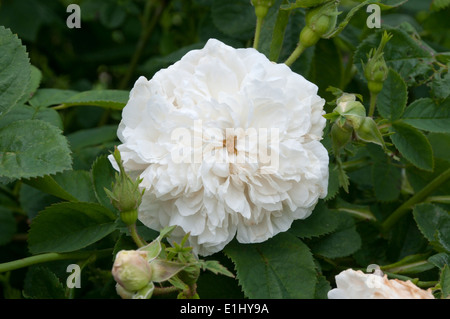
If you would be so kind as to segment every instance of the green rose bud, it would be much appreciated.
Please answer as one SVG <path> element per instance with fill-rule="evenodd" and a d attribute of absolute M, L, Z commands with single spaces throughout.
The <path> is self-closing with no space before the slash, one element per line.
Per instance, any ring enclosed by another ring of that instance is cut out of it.
<path fill-rule="evenodd" d="M 385 144 L 382 135 L 373 119 L 369 117 L 365 117 L 357 129 L 355 129 L 355 132 L 358 138 L 363 141 L 377 144 L 385 148 Z"/>
<path fill-rule="evenodd" d="M 331 1 L 318 7 L 310 9 L 306 14 L 305 19 L 308 26 L 320 36 L 321 36 L 333 30 L 336 25 L 338 12 L 337 9 L 338 2 L 334 1 Z"/>
<path fill-rule="evenodd" d="M 299 41 L 305 47 L 309 47 L 316 44 L 321 37 L 334 29 L 336 25 L 338 12 L 337 7 L 338 1 L 329 1 L 321 5 L 313 8 L 308 11 L 305 18 L 306 24 L 301 33 Z"/>
<path fill-rule="evenodd" d="M 137 210 L 142 200 L 143 191 L 139 190 L 140 179 L 136 180 L 131 179 L 124 169 L 121 158 L 120 153 L 116 148 L 113 154 L 115 160 L 119 167 L 120 173 L 116 173 L 116 178 L 111 191 L 105 188 L 105 191 L 111 200 L 114 207 L 120 211 L 121 218 L 126 225 L 131 225 L 135 223 L 137 219 Z"/>
<path fill-rule="evenodd" d="M 386 44 L 392 36 L 385 32 L 383 35 L 379 46 L 376 50 L 374 49 L 371 50 L 368 55 L 368 60 L 366 64 L 363 64 L 364 75 L 368 82 L 368 87 L 370 92 L 374 94 L 378 94 L 382 90 L 383 84 L 387 77 L 389 69 L 386 63 L 383 55 L 383 51 Z"/>
<path fill-rule="evenodd" d="M 259 18 L 263 18 L 267 15 L 268 11 L 269 8 L 274 4 L 274 0 L 251 0 L 252 5 L 255 7 L 255 15 Z"/>
<path fill-rule="evenodd" d="M 320 38 L 320 36 L 310 28 L 307 26 L 305 26 L 302 30 L 300 34 L 300 42 L 304 47 L 308 47 L 312 46 L 316 44 Z"/>
<path fill-rule="evenodd" d="M 112 274 L 117 283 L 121 286 L 118 292 L 120 296 L 121 294 L 128 295 L 123 291 L 133 292 L 142 289 L 148 285 L 152 277 L 152 269 L 147 259 L 147 254 L 145 251 L 123 250 L 117 253 L 112 270 Z"/>
<path fill-rule="evenodd" d="M 339 126 L 336 122 L 332 126 L 331 131 L 331 135 L 333 146 L 336 154 L 338 149 L 340 149 L 349 143 L 351 139 L 353 130 L 351 126 L 345 125 L 343 127 Z"/>

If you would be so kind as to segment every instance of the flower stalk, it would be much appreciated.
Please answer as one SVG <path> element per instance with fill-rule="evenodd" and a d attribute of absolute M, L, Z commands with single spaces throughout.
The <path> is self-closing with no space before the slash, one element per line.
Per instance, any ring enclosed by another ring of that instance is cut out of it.
<path fill-rule="evenodd" d="M 258 49 L 259 41 L 263 22 L 268 12 L 268 9 L 274 4 L 274 0 L 252 0 L 251 2 L 255 9 L 256 21 L 256 26 L 254 40 L 253 47 L 254 49 Z"/>
<path fill-rule="evenodd" d="M 381 225 L 382 230 L 385 232 L 392 228 L 398 220 L 411 210 L 413 206 L 421 202 L 426 199 L 429 195 L 450 178 L 450 169 L 448 169 L 433 180 L 430 183 L 395 210 Z"/>
<path fill-rule="evenodd" d="M 98 258 L 108 256 L 112 253 L 112 249 L 103 249 L 105 250 L 91 251 L 84 251 L 65 253 L 49 253 L 41 254 L 20 259 L 13 261 L 0 264 L 0 273 L 14 270 L 27 267 L 33 265 L 53 261 L 64 260 L 68 260 L 72 259 L 81 260 L 88 259 L 94 255 Z"/>

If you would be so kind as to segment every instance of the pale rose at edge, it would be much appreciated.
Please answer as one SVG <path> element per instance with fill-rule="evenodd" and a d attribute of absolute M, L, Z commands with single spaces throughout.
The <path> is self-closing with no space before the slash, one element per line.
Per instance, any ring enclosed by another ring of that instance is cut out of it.
<path fill-rule="evenodd" d="M 203 49 L 190 51 L 182 59 L 166 69 L 159 70 L 150 80 L 140 76 L 131 91 L 129 100 L 123 111 L 117 134 L 122 144 L 118 146 L 126 170 L 131 176 L 143 178 L 141 186 L 145 191 L 139 210 L 139 220 L 148 227 L 157 230 L 167 226 L 179 225 L 170 238 L 177 240 L 190 231 L 190 243 L 196 253 L 206 256 L 222 250 L 235 236 L 240 243 L 255 243 L 264 241 L 281 232 L 288 230 L 294 220 L 308 218 L 319 199 L 326 197 L 328 182 L 328 154 L 321 142 L 325 122 L 323 108 L 325 101 L 317 95 L 318 88 L 284 64 L 276 64 L 254 49 L 236 49 L 211 38 Z M 278 132 L 276 144 L 269 141 L 262 143 L 250 137 L 250 132 L 264 132 Z M 254 159 L 255 150 L 265 151 L 277 160 L 274 166 Z M 186 132 L 181 142 L 173 138 L 173 132 Z M 226 129 L 243 129 L 234 136 L 226 136 Z M 187 161 L 174 160 L 174 154 L 182 154 Z M 211 135 L 211 131 L 220 133 L 223 140 Z M 117 165 L 111 155 L 110 160 L 117 170 Z M 200 153 L 201 161 L 194 160 Z M 245 158 L 244 162 L 235 160 Z"/>
<path fill-rule="evenodd" d="M 389 280 L 386 275 L 382 276 L 375 274 L 366 274 L 359 270 L 348 269 L 343 271 L 335 277 L 337 287 L 328 292 L 328 298 L 331 299 L 434 299 L 430 289 L 426 290 L 421 289 L 415 285 L 410 281 L 403 281 L 396 279 Z"/>

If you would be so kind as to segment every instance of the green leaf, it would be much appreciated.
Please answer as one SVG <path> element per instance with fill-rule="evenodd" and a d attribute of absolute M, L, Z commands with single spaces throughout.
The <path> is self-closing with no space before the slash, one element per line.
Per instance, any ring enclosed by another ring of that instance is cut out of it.
<path fill-rule="evenodd" d="M 421 190 L 433 180 L 442 174 L 448 169 L 450 168 L 450 161 L 439 158 L 434 158 L 434 171 L 426 171 L 419 169 L 414 166 L 410 166 L 406 167 L 407 178 L 414 191 L 417 192 Z M 450 181 L 446 181 L 448 182 L 443 183 L 440 187 L 433 192 L 433 196 L 447 196 L 450 192 Z"/>
<path fill-rule="evenodd" d="M 59 198 L 52 196 L 24 183 L 21 184 L 19 196 L 20 204 L 27 216 L 30 221 L 36 216 L 37 216 L 39 212 L 43 210 L 48 206 L 60 202 Z"/>
<path fill-rule="evenodd" d="M 232 1 L 226 0 L 213 0 L 211 11 L 213 21 L 215 26 L 226 35 L 242 40 L 247 40 L 252 38 L 256 23 L 256 18 L 254 8 L 248 0 L 236 0 Z"/>
<path fill-rule="evenodd" d="M 63 126 L 62 120 L 60 116 L 57 111 L 52 109 L 46 108 L 35 108 L 31 106 L 22 104 L 17 104 L 11 109 L 12 110 L 0 119 L 0 128 L 10 124 L 16 121 L 23 120 L 41 120 L 49 123 L 62 130 Z"/>
<path fill-rule="evenodd" d="M 434 52 L 423 43 L 418 35 L 411 36 L 401 26 L 394 28 L 384 25 L 384 29 L 388 31 L 393 37 L 385 46 L 383 55 L 387 65 L 391 68 L 398 72 L 401 77 L 405 80 L 408 86 L 414 85 L 419 81 L 424 80 L 426 74 L 433 71 L 432 64 L 434 60 L 433 56 Z M 357 49 L 354 56 L 355 66 L 364 79 L 363 73 L 362 62 L 367 61 L 367 55 L 371 49 L 377 47 L 384 32 L 382 28 L 381 30 L 372 35 L 368 36 L 360 45 Z"/>
<path fill-rule="evenodd" d="M 438 227 L 436 236 L 438 240 L 440 245 L 444 248 L 446 252 L 450 252 L 450 214 L 447 214 L 448 218 L 443 221 L 442 222 Z"/>
<path fill-rule="evenodd" d="M 55 274 L 47 268 L 42 266 L 38 266 L 36 267 L 30 267 L 27 272 L 25 279 L 24 290 L 23 292 L 25 297 L 31 299 L 65 299 L 65 292 L 64 288 L 62 284 Z"/>
<path fill-rule="evenodd" d="M 46 107 L 53 105 L 57 105 L 61 104 L 69 99 L 73 96 L 79 94 L 79 92 L 71 90 L 65 90 L 50 88 L 41 88 L 43 89 L 38 89 L 31 99 L 29 100 L 29 104 L 32 106 L 41 108 Z"/>
<path fill-rule="evenodd" d="M 0 129 L 0 175 L 11 178 L 27 178 L 41 176 L 48 174 L 53 174 L 71 168 L 71 161 L 70 152 L 66 138 L 62 135 L 60 130 L 51 124 L 38 120 L 21 120 L 10 124 Z"/>
<path fill-rule="evenodd" d="M 31 69 L 29 70 L 31 71 L 30 76 L 30 80 L 28 83 L 27 87 L 24 92 L 24 94 L 17 104 L 21 104 L 25 103 L 31 98 L 38 88 L 42 79 L 42 73 L 39 69 L 32 65 L 30 65 Z"/>
<path fill-rule="evenodd" d="M 324 200 L 328 201 L 332 199 L 338 194 L 340 185 L 339 180 L 339 173 L 337 168 L 335 164 L 330 161 L 329 164 L 329 177 L 327 195 Z"/>
<path fill-rule="evenodd" d="M 9 243 L 15 233 L 17 228 L 15 219 L 13 213 L 9 210 L 5 208 L 1 207 L 0 208 L 0 246 Z"/>
<path fill-rule="evenodd" d="M 378 161 L 373 164 L 372 169 L 372 177 L 375 194 L 377 199 L 384 202 L 393 201 L 399 197 L 401 188 L 401 173 L 400 169 L 394 166 L 388 162 L 384 162 Z"/>
<path fill-rule="evenodd" d="M 105 192 L 105 188 L 110 189 L 112 185 L 115 180 L 115 176 L 116 172 L 112 166 L 106 155 L 102 155 L 96 159 L 92 166 L 91 173 L 95 195 L 99 203 L 108 208 L 112 211 L 116 211 L 116 209 L 111 203 L 110 199 Z"/>
<path fill-rule="evenodd" d="M 405 122 L 417 128 L 431 132 L 450 132 L 450 98 L 446 99 L 439 104 L 436 104 L 431 98 L 422 98 L 424 99 L 419 99 L 410 104 L 406 109 L 402 119 Z"/>
<path fill-rule="evenodd" d="M 227 276 L 233 278 L 235 277 L 229 270 L 217 261 L 215 260 L 206 260 L 208 261 L 204 261 L 201 265 L 204 270 L 208 270 L 217 275 L 219 274 Z"/>
<path fill-rule="evenodd" d="M 314 261 L 308 247 L 296 237 L 288 233 L 282 233 L 262 243 L 254 244 L 240 244 L 235 241 L 231 242 L 224 250 L 225 254 L 234 262 L 238 280 L 246 296 L 253 299 L 258 298 L 267 298 L 274 299 L 289 298 L 312 299 L 315 293 L 315 288 L 317 280 Z"/>
<path fill-rule="evenodd" d="M 333 232 L 338 226 L 339 220 L 337 216 L 336 212 L 329 210 L 323 202 L 324 201 L 319 201 L 319 202 L 312 213 L 308 218 L 301 220 L 295 220 L 292 224 L 289 232 L 298 237 L 303 238 L 307 238 L 316 237 Z"/>
<path fill-rule="evenodd" d="M 335 97 L 331 93 L 326 91 L 329 86 L 341 88 L 342 86 L 342 75 L 344 71 L 343 64 L 343 58 L 334 41 L 332 41 L 321 39 L 314 47 L 314 56 L 311 67 L 311 71 L 308 79 L 314 83 L 319 87 L 319 95 L 327 100 L 331 100 Z M 327 60 L 327 64 L 323 62 Z M 323 75 L 327 73 L 327 77 Z"/>
<path fill-rule="evenodd" d="M 34 254 L 49 252 L 68 252 L 81 249 L 100 240 L 115 230 L 116 226 L 114 222 L 116 216 L 103 206 L 94 203 L 72 202 L 65 202 L 50 206 L 43 211 L 39 213 L 37 217 L 33 219 L 29 233 L 29 251 Z"/>
<path fill-rule="evenodd" d="M 450 72 L 447 71 L 444 75 L 440 74 L 436 74 L 433 80 L 430 85 L 431 87 L 432 96 L 438 99 L 445 99 L 449 97 L 450 95 Z"/>
<path fill-rule="evenodd" d="M 399 119 L 403 113 L 406 106 L 407 100 L 407 88 L 406 84 L 399 74 L 395 71 L 393 69 L 389 69 L 388 77 L 383 84 L 383 88 L 381 92 L 377 95 L 377 110 L 381 116 L 392 121 Z"/>
<path fill-rule="evenodd" d="M 2 26 L 0 26 L 0 52 L 2 52 L 0 56 L 0 68 L 1 72 L 0 83 L 0 117 L 4 116 L 22 97 L 25 94 L 31 78 L 31 67 L 26 49 L 22 44 L 21 40 L 8 29 L 6 29 Z"/>
<path fill-rule="evenodd" d="M 450 6 L 450 0 L 433 0 L 431 4 L 431 9 L 437 11 L 445 8 L 449 6 Z"/>
<path fill-rule="evenodd" d="M 434 156 L 435 158 L 439 158 L 445 160 L 450 161 L 450 148 L 448 147 L 450 144 L 450 133 L 428 133 L 427 137 L 432 147 Z"/>
<path fill-rule="evenodd" d="M 327 258 L 336 258 L 349 256 L 358 250 L 361 246 L 361 238 L 355 227 L 355 223 L 353 218 L 349 215 L 340 213 L 339 215 L 339 224 L 336 230 L 332 233 L 319 238 L 311 242 L 309 246 L 314 254 L 318 254 Z"/>
<path fill-rule="evenodd" d="M 123 90 L 92 90 L 79 93 L 70 97 L 59 106 L 56 108 L 61 109 L 74 106 L 84 106 L 88 105 L 114 109 L 118 110 L 122 110 L 128 101 L 129 97 L 129 91 Z"/>
<path fill-rule="evenodd" d="M 400 153 L 410 162 L 417 167 L 421 169 L 430 171 L 433 170 L 433 152 L 430 144 L 424 134 L 415 128 L 405 123 L 399 121 L 392 124 L 392 130 L 395 134 L 390 136 L 391 140 Z"/>
<path fill-rule="evenodd" d="M 450 255 L 446 253 L 439 253 L 437 254 L 432 256 L 427 260 L 431 263 L 437 267 L 441 269 L 445 266 L 445 265 L 450 264 Z"/>
<path fill-rule="evenodd" d="M 331 286 L 329 281 L 327 280 L 325 276 L 319 276 L 315 291 L 315 295 L 314 299 L 328 299 L 328 291 L 332 290 L 331 289 Z"/>
<path fill-rule="evenodd" d="M 85 169 L 87 170 L 92 168 L 92 164 L 98 156 L 105 154 L 112 150 L 118 142 L 117 133 L 117 125 L 107 125 L 105 126 L 97 127 L 90 129 L 79 130 L 66 136 L 73 152 L 74 164 L 74 168 L 79 169 Z"/>
<path fill-rule="evenodd" d="M 440 278 L 440 282 L 442 294 L 442 298 L 448 298 L 450 295 L 450 270 L 449 265 L 445 265 L 441 273 Z"/>
<path fill-rule="evenodd" d="M 25 180 L 24 182 L 42 191 L 52 195 L 69 201 L 73 201 L 96 202 L 93 185 L 90 176 L 89 172 L 80 170 L 71 170 L 53 175 L 52 176 L 48 175 L 41 177 Z"/>
<path fill-rule="evenodd" d="M 422 233 L 426 239 L 427 239 L 431 242 L 436 240 L 435 235 L 437 231 L 446 221 L 450 221 L 450 214 L 441 208 L 439 206 L 427 203 L 423 203 L 415 206 L 413 211 L 413 215 L 419 229 Z"/>

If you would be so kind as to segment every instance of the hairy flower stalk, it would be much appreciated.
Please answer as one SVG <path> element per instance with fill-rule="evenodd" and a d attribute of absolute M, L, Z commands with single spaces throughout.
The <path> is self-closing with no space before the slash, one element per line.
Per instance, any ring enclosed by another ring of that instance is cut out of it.
<path fill-rule="evenodd" d="M 189 232 L 188 245 L 193 247 L 194 254 L 209 255 L 219 251 L 235 237 L 242 243 L 258 243 L 288 229 L 294 220 L 307 218 L 312 212 L 318 200 L 326 196 L 328 181 L 328 152 L 320 142 L 325 124 L 323 105 L 326 101 L 317 95 L 318 88 L 285 65 L 273 63 L 255 49 L 235 49 L 211 38 L 203 49 L 190 51 L 177 63 L 156 73 L 150 81 L 140 76 L 131 92 L 129 101 L 123 110 L 118 136 L 122 143 L 118 148 L 122 157 L 124 169 L 132 177 L 141 180 L 140 189 L 145 190 L 139 209 L 139 221 L 155 230 L 174 225 L 178 226 L 171 235 L 174 241 L 179 241 Z M 114 168 L 119 169 L 115 157 L 109 156 Z"/>

